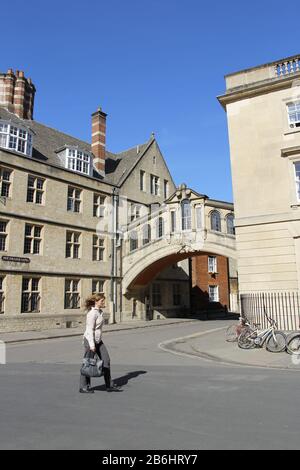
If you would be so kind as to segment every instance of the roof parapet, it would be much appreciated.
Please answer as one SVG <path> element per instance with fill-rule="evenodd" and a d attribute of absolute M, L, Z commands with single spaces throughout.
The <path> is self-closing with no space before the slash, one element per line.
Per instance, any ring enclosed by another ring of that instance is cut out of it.
<path fill-rule="evenodd" d="M 300 73 L 300 54 L 282 59 L 276 61 L 229 74 L 225 76 L 226 86 L 226 90 L 231 90 L 239 87 L 243 87 L 268 80 L 278 79 L 282 79 L 293 76 Z"/>

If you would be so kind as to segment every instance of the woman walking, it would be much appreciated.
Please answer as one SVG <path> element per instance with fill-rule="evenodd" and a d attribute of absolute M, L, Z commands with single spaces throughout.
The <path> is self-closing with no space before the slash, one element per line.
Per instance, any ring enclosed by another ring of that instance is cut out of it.
<path fill-rule="evenodd" d="M 85 300 L 85 308 L 87 312 L 86 323 L 86 328 L 83 339 L 83 342 L 85 350 L 84 357 L 89 357 L 91 351 L 97 354 L 103 361 L 103 372 L 106 389 L 108 391 L 112 391 L 118 388 L 111 381 L 110 362 L 110 358 L 107 350 L 102 340 L 102 329 L 104 322 L 102 307 L 103 309 L 105 306 L 105 295 L 101 293 L 92 295 Z M 95 393 L 90 387 L 90 378 L 80 374 L 80 386 L 79 393 Z"/>

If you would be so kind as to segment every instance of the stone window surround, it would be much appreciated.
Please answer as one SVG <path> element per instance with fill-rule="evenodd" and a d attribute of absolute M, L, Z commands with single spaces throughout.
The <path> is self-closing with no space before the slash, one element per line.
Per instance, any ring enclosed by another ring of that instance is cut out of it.
<path fill-rule="evenodd" d="M 288 104 L 290 104 L 296 102 L 300 102 L 300 93 L 296 91 L 298 87 L 292 87 L 291 90 L 294 90 L 294 95 L 282 99 L 282 112 L 283 134 L 287 135 L 295 133 L 300 132 L 300 127 L 296 127 L 292 128 L 290 126 L 288 111 Z"/>
<path fill-rule="evenodd" d="M 300 207 L 300 197 L 298 200 L 296 187 L 295 182 L 296 181 L 295 176 L 295 163 L 298 162 L 300 163 L 300 146 L 291 147 L 287 148 L 281 150 L 281 157 L 287 159 L 287 163 L 289 175 L 290 185 L 290 208 Z"/>
<path fill-rule="evenodd" d="M 229 213 L 225 215 L 226 226 L 226 230 L 227 234 L 231 235 L 235 235 L 234 218 L 234 214 L 230 213 Z M 231 224 L 232 223 L 232 232 L 230 232 L 231 228 L 231 225 L 230 227 L 229 223 Z M 231 221 L 233 222 L 229 222 L 230 221 Z"/>
<path fill-rule="evenodd" d="M 33 276 L 32 277 L 24 276 L 22 278 L 22 292 L 21 309 L 21 313 L 33 313 L 31 312 L 39 313 L 41 310 L 41 278 Z M 38 289 L 33 289 L 33 281 L 37 282 Z M 24 285 L 25 281 L 28 281 L 28 289 L 24 289 Z M 37 309 L 33 308 L 37 304 Z M 28 308 L 24 307 L 28 304 Z"/>
<path fill-rule="evenodd" d="M 106 196 L 102 194 L 94 192 L 93 195 L 93 217 L 102 218 L 104 218 L 105 214 L 106 200 Z"/>
<path fill-rule="evenodd" d="M 81 257 L 81 237 L 82 233 L 80 232 L 68 230 L 66 232 L 66 259 L 80 259 Z M 79 256 L 74 256 L 74 254 L 78 255 Z"/>
<path fill-rule="evenodd" d="M 7 198 L 11 198 L 11 193 L 13 174 L 13 170 L 10 168 L 1 165 L 0 170 L 0 196 Z M 5 179 L 4 180 L 3 175 L 4 171 L 9 173 L 9 179 Z M 4 192 L 4 188 L 5 186 L 6 190 Z M 4 193 L 8 193 L 9 194 L 4 194 Z"/>
<path fill-rule="evenodd" d="M 219 211 L 216 209 L 214 209 L 209 213 L 210 229 L 217 232 L 222 232 L 222 226 L 221 215 Z M 217 229 L 213 228 L 213 223 L 212 216 L 215 214 L 217 216 L 220 224 L 220 230 L 215 230 Z"/>
<path fill-rule="evenodd" d="M 146 192 L 146 172 L 144 170 L 140 170 L 140 191 Z"/>
<path fill-rule="evenodd" d="M 97 262 L 101 261 L 101 262 L 105 261 L 106 243 L 106 237 L 102 236 L 98 236 L 97 234 L 93 234 L 92 243 L 93 250 L 92 251 L 92 261 L 97 261 Z M 101 245 L 100 241 L 104 242 Z"/>
<path fill-rule="evenodd" d="M 29 223 L 25 223 L 24 236 L 24 254 L 41 255 L 42 253 L 42 240 L 43 226 Z M 36 229 L 39 229 L 39 234 L 36 234 Z M 30 235 L 28 229 L 30 226 Z"/>
<path fill-rule="evenodd" d="M 158 196 L 160 196 L 160 178 L 157 176 L 153 174 L 150 174 L 150 191 L 151 195 Z"/>
<path fill-rule="evenodd" d="M 0 251 L 5 252 L 9 251 L 8 250 L 8 246 L 9 232 L 9 220 L 0 218 L 0 223 L 5 223 L 5 232 L 1 230 L 0 232 L 2 240 L 3 238 L 4 240 L 4 250 L 1 249 L 2 247 L 2 243 L 1 241 L 0 250 Z"/>
<path fill-rule="evenodd" d="M 82 201 L 82 190 L 79 188 L 68 184 L 67 189 L 67 211 L 77 213 L 81 213 Z M 72 195 L 70 195 L 71 193 L 72 191 Z M 79 191 L 79 195 L 78 197 L 78 193 Z"/>
<path fill-rule="evenodd" d="M 64 293 L 65 297 L 64 304 L 64 309 L 78 309 L 80 308 L 81 294 L 80 290 L 81 288 L 81 281 L 79 278 L 67 277 L 69 278 L 65 278 L 65 282 Z M 67 289 L 67 283 L 70 283 L 68 291 Z M 74 289 L 74 282 L 78 284 L 76 284 L 76 289 Z"/>
<path fill-rule="evenodd" d="M 46 182 L 45 178 L 40 177 L 33 174 L 28 174 L 27 185 L 27 189 L 26 202 L 28 203 L 37 204 L 43 206 L 45 205 L 45 186 Z M 33 191 L 33 201 L 29 201 L 29 190 Z M 34 178 L 33 186 L 29 186 L 30 178 Z M 40 189 L 38 186 L 38 182 L 42 182 L 42 186 Z M 38 202 L 38 195 L 41 196 L 41 202 Z"/>
<path fill-rule="evenodd" d="M 106 282 L 105 279 L 99 278 L 93 278 L 92 281 L 92 294 L 103 293 L 105 293 Z M 97 288 L 101 286 L 99 285 L 102 285 L 102 290 Z M 97 287 L 96 291 L 95 288 L 95 287 Z"/>

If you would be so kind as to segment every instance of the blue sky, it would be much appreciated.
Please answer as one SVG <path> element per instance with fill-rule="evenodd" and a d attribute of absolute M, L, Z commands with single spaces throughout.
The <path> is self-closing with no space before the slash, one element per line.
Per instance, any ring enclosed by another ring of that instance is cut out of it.
<path fill-rule="evenodd" d="M 8 68 L 24 70 L 26 77 L 31 77 L 37 89 L 34 118 L 38 121 L 90 142 L 91 127 L 90 116 L 100 105 L 107 114 L 107 149 L 115 153 L 147 141 L 153 131 L 177 185 L 185 181 L 190 187 L 215 199 L 232 201 L 231 177 L 226 115 L 216 98 L 225 91 L 224 75 L 235 71 L 300 53 L 297 20 L 294 25 L 291 19 L 299 17 L 300 7 L 294 3 L 291 10 L 282 1 L 256 0 L 247 3 L 239 1 L 163 0 L 88 0 L 84 1 L 54 0 L 48 2 L 15 0 L 1 5 L 1 30 L 2 42 L 0 71 L 6 72 Z"/>

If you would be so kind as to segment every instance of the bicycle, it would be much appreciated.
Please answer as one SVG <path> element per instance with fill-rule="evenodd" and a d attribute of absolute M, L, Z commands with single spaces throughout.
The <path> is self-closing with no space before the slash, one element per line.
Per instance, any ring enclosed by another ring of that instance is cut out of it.
<path fill-rule="evenodd" d="M 225 334 L 225 338 L 227 342 L 233 342 L 237 341 L 239 336 L 245 327 L 251 326 L 247 318 L 245 317 L 240 316 L 239 318 L 239 322 L 237 324 L 231 325 L 227 328 Z"/>
<path fill-rule="evenodd" d="M 300 331 L 296 332 L 289 333 L 286 340 L 286 349 L 289 354 L 300 354 Z"/>
<path fill-rule="evenodd" d="M 263 347 L 264 344 L 266 344 L 266 349 L 271 352 L 281 352 L 285 350 L 286 346 L 286 336 L 283 332 L 276 330 L 277 326 L 276 321 L 270 318 L 266 314 L 266 317 L 271 326 L 262 330 L 257 329 L 260 323 L 254 324 L 255 328 L 250 327 L 246 329 L 239 335 L 238 340 L 238 346 L 243 349 L 249 349 L 257 347 Z"/>

